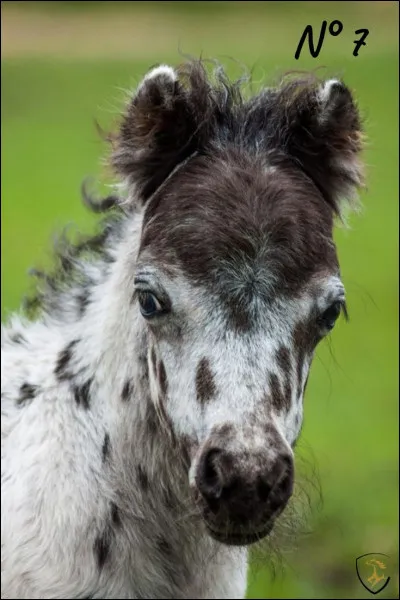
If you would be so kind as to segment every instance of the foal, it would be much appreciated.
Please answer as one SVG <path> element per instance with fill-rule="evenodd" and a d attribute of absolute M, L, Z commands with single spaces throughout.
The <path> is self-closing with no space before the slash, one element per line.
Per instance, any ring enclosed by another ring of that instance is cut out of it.
<path fill-rule="evenodd" d="M 39 299 L 40 315 L 32 322 L 15 315 L 2 331 L 2 598 L 244 598 L 246 588 L 247 546 L 267 536 L 291 496 L 294 481 L 293 448 L 301 428 L 303 395 L 315 346 L 332 328 L 346 303 L 332 233 L 334 217 L 340 214 L 342 200 L 350 197 L 361 184 L 361 130 L 358 112 L 347 87 L 337 80 L 291 79 L 245 100 L 238 84 L 231 84 L 220 70 L 210 79 L 201 62 L 190 62 L 177 70 L 161 65 L 147 73 L 128 105 L 113 143 L 111 162 L 123 185 L 123 199 L 108 198 L 93 208 L 108 211 L 100 235 L 77 244 L 65 244 L 59 251 L 59 265 L 54 274 L 43 276 Z"/>

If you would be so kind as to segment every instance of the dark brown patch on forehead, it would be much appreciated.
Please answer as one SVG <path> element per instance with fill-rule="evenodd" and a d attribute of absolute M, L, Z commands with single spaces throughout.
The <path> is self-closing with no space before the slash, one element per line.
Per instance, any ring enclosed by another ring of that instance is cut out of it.
<path fill-rule="evenodd" d="M 196 372 L 196 387 L 197 399 L 200 404 L 204 404 L 213 398 L 216 392 L 216 388 L 212 371 L 210 365 L 208 358 L 202 358 L 199 363 Z"/>
<path fill-rule="evenodd" d="M 332 238 L 333 217 L 331 209 L 324 201 L 314 184 L 299 170 L 280 159 L 276 159 L 277 169 L 273 171 L 267 169 L 264 161 L 231 149 L 215 154 L 214 159 L 202 156 L 193 159 L 164 185 L 161 191 L 149 202 L 145 214 L 141 251 L 147 249 L 161 266 L 176 265 L 194 284 L 207 286 L 226 311 L 229 325 L 240 332 L 250 329 L 254 320 L 253 298 L 258 297 L 267 302 L 276 294 L 294 296 L 316 271 L 336 272 L 338 265 Z"/>

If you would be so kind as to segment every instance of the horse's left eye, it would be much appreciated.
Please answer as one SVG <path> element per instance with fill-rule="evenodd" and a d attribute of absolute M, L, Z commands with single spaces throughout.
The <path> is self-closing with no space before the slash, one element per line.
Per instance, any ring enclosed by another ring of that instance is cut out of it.
<path fill-rule="evenodd" d="M 146 318 L 151 318 L 159 313 L 163 310 L 161 305 L 157 298 L 150 292 L 138 291 L 138 298 L 140 306 L 141 314 Z"/>
<path fill-rule="evenodd" d="M 336 322 L 336 321 L 340 314 L 342 308 L 342 304 L 340 301 L 336 301 L 320 316 L 318 320 L 318 324 L 324 329 L 328 330 L 332 330 Z"/>

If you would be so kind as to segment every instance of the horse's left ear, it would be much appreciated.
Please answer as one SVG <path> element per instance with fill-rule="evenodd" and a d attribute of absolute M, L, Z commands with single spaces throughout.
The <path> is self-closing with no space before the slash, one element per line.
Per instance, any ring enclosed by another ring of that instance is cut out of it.
<path fill-rule="evenodd" d="M 276 112 L 274 116 L 277 125 L 275 143 L 294 159 L 313 180 L 332 205 L 335 211 L 340 213 L 340 204 L 343 199 L 351 199 L 363 183 L 363 166 L 360 159 L 360 153 L 362 149 L 362 130 L 360 114 L 349 89 L 342 81 L 332 79 L 322 83 L 308 82 L 290 82 L 278 88 L 274 104 Z"/>
<path fill-rule="evenodd" d="M 178 72 L 170 66 L 162 65 L 150 70 L 142 81 L 128 104 L 117 136 L 115 140 L 111 161 L 115 171 L 127 181 L 130 188 L 135 191 L 135 196 L 143 203 L 152 195 L 177 165 L 186 159 L 196 148 L 197 143 L 196 136 L 198 129 L 195 112 L 190 97 L 190 90 L 180 82 Z"/>

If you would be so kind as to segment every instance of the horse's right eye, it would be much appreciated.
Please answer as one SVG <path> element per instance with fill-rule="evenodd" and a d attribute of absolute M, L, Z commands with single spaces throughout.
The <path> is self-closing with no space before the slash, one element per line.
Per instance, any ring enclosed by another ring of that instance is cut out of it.
<path fill-rule="evenodd" d="M 151 318 L 163 312 L 163 308 L 157 298 L 151 292 L 139 291 L 138 293 L 138 297 L 141 313 L 145 318 Z"/>

